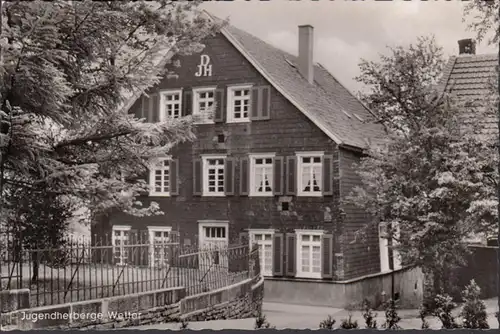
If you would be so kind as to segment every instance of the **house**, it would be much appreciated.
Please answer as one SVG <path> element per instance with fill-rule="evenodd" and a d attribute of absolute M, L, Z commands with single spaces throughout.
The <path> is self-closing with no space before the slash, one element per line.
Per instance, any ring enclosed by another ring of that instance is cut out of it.
<path fill-rule="evenodd" d="M 476 48 L 474 39 L 463 39 L 458 41 L 459 51 L 458 56 L 452 56 L 449 60 L 440 82 L 440 89 L 459 101 L 472 103 L 477 107 L 484 106 L 485 102 L 491 98 L 495 98 L 498 87 L 498 72 L 497 72 L 499 61 L 498 54 L 476 54 Z M 489 139 L 496 139 L 498 134 L 498 120 L 495 113 L 490 113 L 481 120 L 482 130 L 481 134 Z M 497 236 L 478 235 L 473 235 L 467 241 L 473 244 L 493 244 L 497 243 Z"/>
<path fill-rule="evenodd" d="M 176 78 L 166 78 L 139 98 L 130 102 L 130 112 L 154 122 L 169 117 L 196 116 L 196 141 L 181 144 L 166 155 L 149 174 L 151 193 L 141 199 L 145 204 L 155 200 L 166 215 L 140 218 L 117 214 L 93 227 L 92 235 L 112 235 L 114 246 L 123 243 L 132 234 L 144 235 L 151 243 L 175 237 L 182 245 L 224 245 L 241 242 L 257 243 L 261 251 L 261 267 L 266 278 L 266 296 L 281 296 L 289 291 L 295 292 L 288 300 L 323 299 L 325 305 L 333 305 L 331 296 L 342 292 L 315 292 L 292 284 L 299 282 L 340 282 L 390 271 L 387 240 L 379 237 L 378 229 L 372 229 L 365 243 L 355 239 L 355 232 L 367 223 L 368 216 L 357 208 L 340 203 L 354 187 L 360 183 L 354 168 L 370 144 L 378 144 L 385 138 L 382 126 L 375 123 L 373 114 L 331 74 L 322 66 L 313 62 L 314 43 L 313 26 L 307 25 L 299 26 L 298 57 L 287 53 L 229 24 L 219 34 L 206 40 L 203 53 L 179 57 L 181 67 L 175 68 Z"/>
<path fill-rule="evenodd" d="M 460 100 L 474 103 L 478 106 L 482 106 L 489 97 L 496 96 L 491 93 L 498 91 L 498 74 L 499 58 L 498 54 L 476 54 L 475 40 L 469 39 L 463 39 L 458 41 L 459 51 L 458 55 L 451 57 L 445 69 L 441 82 L 441 89 L 455 98 Z M 461 288 L 468 284 L 473 278 L 481 289 L 482 298 L 491 298 L 497 296 L 497 269 L 498 265 L 497 258 L 498 239 L 496 235 L 474 235 L 466 241 L 470 244 L 471 253 L 466 267 L 459 269 L 456 274 L 459 280 L 456 285 Z M 498 119 L 494 113 L 490 117 L 486 117 L 482 120 L 483 126 L 483 135 L 498 138 Z"/>

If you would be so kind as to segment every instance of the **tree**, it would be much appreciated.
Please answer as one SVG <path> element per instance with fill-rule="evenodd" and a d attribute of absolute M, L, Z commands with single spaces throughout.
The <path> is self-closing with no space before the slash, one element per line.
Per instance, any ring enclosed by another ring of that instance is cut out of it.
<path fill-rule="evenodd" d="M 66 265 L 67 256 L 65 248 L 68 241 L 65 234 L 74 212 L 74 208 L 69 200 L 49 189 L 40 187 L 28 189 L 24 188 L 7 186 L 5 190 L 8 194 L 9 201 L 7 205 L 9 214 L 7 218 L 7 231 L 14 239 L 14 243 L 17 247 L 15 256 L 29 255 L 32 266 L 32 272 L 31 283 L 38 282 L 39 264 L 43 263 L 53 267 L 57 267 Z M 41 247 L 47 250 L 40 251 Z"/>
<path fill-rule="evenodd" d="M 372 90 L 362 98 L 387 130 L 390 140 L 374 149 L 360 163 L 358 171 L 363 185 L 354 189 L 347 201 L 365 210 L 373 219 L 362 232 L 372 224 L 387 223 L 392 227 L 386 237 L 396 241 L 392 247 L 398 249 L 404 263 L 421 266 L 425 272 L 434 276 L 435 293 L 454 284 L 447 277 L 452 267 L 463 264 L 467 248 L 463 241 L 470 234 L 491 230 L 497 218 L 495 188 L 497 173 L 495 166 L 497 159 L 492 143 L 481 135 L 481 120 L 491 110 L 457 102 L 445 95 L 437 84 L 444 65 L 441 50 L 432 38 L 419 38 L 416 44 L 405 47 L 401 46 L 390 49 L 389 55 L 382 55 L 379 62 L 362 61 L 360 65 L 361 73 L 357 80 L 369 86 Z"/>
<path fill-rule="evenodd" d="M 217 31 L 220 25 L 200 15 L 197 8 L 201 1 L 183 2 L 162 0 L 153 2 L 145 1 L 35 1 L 29 2 L 19 1 L 3 2 L 1 16 L 3 17 L 1 50 L 3 59 L 0 69 L 0 149 L 1 153 L 0 170 L 0 210 L 6 209 L 6 186 L 27 190 L 47 188 L 55 196 L 64 196 L 91 210 L 93 217 L 108 213 L 115 209 L 139 216 L 162 213 L 155 202 L 145 208 L 136 198 L 149 188 L 142 179 L 148 166 L 156 157 L 166 154 L 173 145 L 194 139 L 189 117 L 150 124 L 126 113 L 126 103 L 131 97 L 156 84 L 163 77 L 168 77 L 179 63 L 170 60 L 168 72 L 163 65 L 167 63 L 167 52 L 178 55 L 190 54 L 201 51 L 203 39 Z"/>
<path fill-rule="evenodd" d="M 498 43 L 498 56 L 497 81 L 496 87 L 492 87 L 492 93 L 497 96 L 495 103 L 497 107 L 498 137 L 498 142 L 497 142 L 499 153 L 500 155 L 500 103 L 498 99 L 500 95 L 500 15 L 500 2 L 496 1 L 491 1 L 474 0 L 466 6 L 464 11 L 465 17 L 473 17 L 473 20 L 469 24 L 469 28 L 472 28 L 477 34 L 477 39 L 481 42 L 489 33 L 491 37 L 488 39 L 488 43 L 493 45 Z M 499 311 L 496 313 L 498 322 L 500 325 L 500 246 L 497 251 L 497 283 L 498 305 Z M 500 217 L 500 180 L 497 185 L 497 191 L 498 205 L 497 209 L 498 213 L 498 220 Z M 500 243 L 500 221 L 499 219 L 497 226 L 497 243 Z M 500 175 L 500 160 L 497 168 Z"/>

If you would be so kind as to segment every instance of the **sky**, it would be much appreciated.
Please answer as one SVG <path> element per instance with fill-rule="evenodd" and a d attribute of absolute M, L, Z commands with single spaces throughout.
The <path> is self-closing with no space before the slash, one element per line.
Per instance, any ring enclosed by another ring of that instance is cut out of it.
<path fill-rule="evenodd" d="M 331 1 L 325 0 L 313 1 L 309 0 L 293 1 L 284 0 L 256 1 L 234 0 L 236 1 L 211 1 L 203 4 L 202 8 L 221 18 L 229 18 L 230 24 L 246 31 L 281 49 L 293 54 L 297 54 L 298 36 L 298 25 L 309 24 L 313 26 L 315 39 L 314 60 L 322 64 L 342 83 L 354 93 L 360 90 L 364 87 L 353 79 L 359 74 L 358 65 L 361 59 L 377 60 L 380 54 L 387 51 L 387 46 L 407 45 L 416 41 L 418 37 L 434 35 L 437 43 L 441 46 L 446 57 L 458 54 L 458 40 L 466 38 L 474 38 L 475 34 L 467 28 L 467 23 L 463 21 L 463 2 L 458 0 L 450 1 L 441 0 L 433 1 L 364 1 Z M 482 43 L 476 46 L 476 53 L 496 53 L 497 48 Z"/>

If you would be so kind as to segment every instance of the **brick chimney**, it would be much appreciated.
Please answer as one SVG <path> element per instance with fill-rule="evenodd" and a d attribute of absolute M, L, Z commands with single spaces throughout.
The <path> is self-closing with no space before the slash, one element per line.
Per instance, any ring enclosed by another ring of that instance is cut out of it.
<path fill-rule="evenodd" d="M 299 45 L 298 52 L 299 50 L 298 63 L 298 69 L 301 75 L 311 84 L 314 82 L 313 51 L 314 46 L 313 29 L 312 25 L 300 25 L 299 28 Z"/>
<path fill-rule="evenodd" d="M 459 47 L 459 55 L 475 55 L 476 51 L 476 45 L 474 40 L 472 39 L 463 39 L 458 41 Z"/>

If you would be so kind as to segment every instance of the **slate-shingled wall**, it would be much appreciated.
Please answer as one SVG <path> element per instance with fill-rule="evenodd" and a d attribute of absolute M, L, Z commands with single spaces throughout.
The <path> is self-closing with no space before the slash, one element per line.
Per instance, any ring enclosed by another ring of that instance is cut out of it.
<path fill-rule="evenodd" d="M 210 55 L 212 67 L 212 77 L 194 77 L 200 58 L 199 54 L 181 58 L 181 68 L 174 68 L 179 78 L 164 80 L 153 91 L 168 89 L 215 86 L 219 88 L 234 84 L 251 84 L 270 87 L 270 119 L 234 124 L 220 123 L 213 125 L 199 125 L 196 129 L 197 140 L 193 143 L 183 143 L 170 153 L 179 161 L 179 195 L 174 197 L 141 198 L 145 206 L 153 200 L 159 203 L 166 215 L 151 217 L 137 218 L 121 215 L 114 215 L 110 221 L 100 228 L 100 234 L 111 231 L 111 223 L 122 225 L 126 224 L 139 231 L 147 229 L 148 225 L 167 225 L 180 232 L 180 242 L 198 243 L 198 220 L 206 219 L 217 220 L 230 220 L 229 232 L 230 242 L 237 242 L 242 230 L 248 228 L 275 228 L 284 232 L 292 232 L 296 228 L 326 229 L 335 235 L 342 230 L 339 227 L 340 220 L 338 211 L 339 201 L 339 150 L 335 143 L 330 139 L 265 80 L 241 54 L 222 35 L 209 39 L 202 54 Z M 240 194 L 240 176 L 241 160 L 249 153 L 275 153 L 286 161 L 286 157 L 295 155 L 296 151 L 322 151 L 334 157 L 332 174 L 333 182 L 333 195 L 322 197 L 291 197 L 289 212 L 280 211 L 280 201 L 287 200 L 287 196 L 261 197 L 250 198 Z M 223 153 L 234 158 L 235 164 L 234 195 L 226 197 L 207 197 L 193 196 L 193 160 L 206 153 Z M 350 256 L 349 259 L 359 262 L 350 267 L 361 265 L 359 258 L 366 255 Z M 365 270 L 360 268 L 348 272 L 361 273 L 373 269 L 368 265 Z M 224 135 L 225 143 L 217 143 L 217 135 Z M 140 109 L 140 100 L 132 108 L 132 113 Z M 327 215 L 332 215 L 332 222 L 324 222 Z M 340 246 L 336 242 L 335 253 L 340 252 Z M 344 171 L 343 175 L 350 175 L 350 171 Z M 360 252 L 357 247 L 353 252 Z M 342 168 L 349 168 L 344 164 Z"/>

